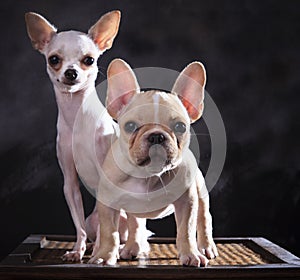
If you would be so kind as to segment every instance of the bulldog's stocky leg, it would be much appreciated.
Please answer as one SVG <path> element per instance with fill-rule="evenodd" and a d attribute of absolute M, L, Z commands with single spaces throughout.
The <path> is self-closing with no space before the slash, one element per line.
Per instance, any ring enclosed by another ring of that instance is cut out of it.
<path fill-rule="evenodd" d="M 128 213 L 127 212 L 128 230 L 128 239 L 125 245 L 121 250 L 120 254 L 120 258 L 125 259 L 131 259 L 136 257 L 141 253 L 148 253 L 150 249 L 147 239 L 149 235 L 149 231 L 147 231 L 146 226 L 146 219 L 144 218 L 138 218 Z"/>
<path fill-rule="evenodd" d="M 119 234 L 118 230 L 119 224 L 120 211 L 109 207 L 105 205 L 98 201 L 97 200 L 97 205 L 98 213 L 102 213 L 99 216 L 100 239 L 99 246 L 93 253 L 94 255 L 89 261 L 89 263 L 102 264 L 112 265 L 116 264 L 118 257 L 118 253 L 120 242 Z"/>
<path fill-rule="evenodd" d="M 77 238 L 73 251 L 65 253 L 62 258 L 68 261 L 80 261 L 85 253 L 86 247 L 86 241 L 87 237 L 85 227 L 84 213 L 82 199 L 76 169 L 74 163 L 72 152 L 71 139 L 71 133 L 64 135 L 59 135 L 58 139 L 57 148 L 57 154 L 60 166 L 64 176 L 64 190 L 65 198 L 69 207 L 71 214 L 73 220 L 75 225 Z"/>
<path fill-rule="evenodd" d="M 196 185 L 188 189 L 174 204 L 175 208 L 175 213 L 177 228 L 177 236 L 176 241 L 177 247 L 179 254 L 180 260 L 183 265 L 190 266 L 203 266 L 207 265 L 208 261 L 206 257 L 198 251 L 196 237 L 196 231 L 197 213 L 198 205 Z"/>
<path fill-rule="evenodd" d="M 86 227 L 87 237 L 90 241 L 94 242 L 96 241 L 98 237 L 98 233 L 99 229 L 98 230 L 99 222 L 97 207 L 96 205 L 92 213 L 86 218 L 85 223 Z M 127 222 L 127 216 L 125 212 L 121 210 L 120 214 L 119 227 L 120 240 L 121 244 L 124 244 L 127 240 L 128 233 Z"/>
<path fill-rule="evenodd" d="M 212 232 L 212 219 L 211 215 L 209 211 L 209 197 L 208 192 L 206 188 L 204 180 L 201 174 L 198 174 L 196 181 L 197 183 L 197 188 L 199 200 L 198 212 L 197 223 L 197 241 L 198 249 L 210 259 L 214 258 L 218 256 L 218 251 L 213 239 Z"/>

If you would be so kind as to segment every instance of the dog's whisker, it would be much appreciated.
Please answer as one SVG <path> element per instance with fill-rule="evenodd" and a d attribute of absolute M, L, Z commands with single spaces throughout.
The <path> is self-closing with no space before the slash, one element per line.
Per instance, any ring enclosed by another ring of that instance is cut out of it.
<path fill-rule="evenodd" d="M 99 66 L 98 67 L 98 72 L 102 77 L 107 78 L 106 73 L 107 69 L 103 67 Z"/>
<path fill-rule="evenodd" d="M 173 176 L 176 176 L 176 172 L 175 174 L 174 170 L 170 170 L 173 174 Z"/>
<path fill-rule="evenodd" d="M 171 174 L 174 176 L 173 180 L 176 176 L 176 174 L 174 170 L 169 170 L 173 173 Z"/>
<path fill-rule="evenodd" d="M 168 194 L 168 190 L 167 190 L 165 185 L 161 177 L 162 176 L 158 176 L 161 183 L 165 192 L 165 194 Z"/>
<path fill-rule="evenodd" d="M 150 187 L 150 179 L 146 177 L 145 179 L 147 183 L 147 189 L 146 193 L 148 201 L 150 201 L 149 191 Z"/>
<path fill-rule="evenodd" d="M 210 134 L 208 133 L 192 133 L 189 135 L 194 136 L 199 136 L 197 135 L 202 136 L 210 136 Z"/>
<path fill-rule="evenodd" d="M 98 69 L 102 69 L 106 71 L 107 69 L 105 67 L 98 65 Z"/>

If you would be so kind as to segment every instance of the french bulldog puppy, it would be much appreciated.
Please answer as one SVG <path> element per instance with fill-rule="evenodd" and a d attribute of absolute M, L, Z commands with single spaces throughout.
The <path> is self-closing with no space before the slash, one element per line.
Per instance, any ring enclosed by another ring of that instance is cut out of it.
<path fill-rule="evenodd" d="M 191 63 L 181 72 L 175 83 L 171 93 L 154 90 L 141 92 L 136 78 L 133 71 L 127 63 L 119 59 L 114 59 L 108 69 L 108 83 L 107 106 L 108 113 L 119 123 L 120 134 L 112 144 L 104 161 L 102 167 L 103 174 L 100 180 L 97 197 L 97 205 L 99 213 L 100 233 L 99 246 L 94 250 L 93 255 L 89 262 L 114 265 L 119 257 L 129 259 L 136 256 L 143 251 L 147 251 L 147 235 L 145 235 L 145 218 L 161 218 L 175 211 L 177 230 L 176 242 L 180 260 L 183 265 L 190 266 L 204 266 L 208 264 L 208 259 L 216 257 L 218 253 L 212 235 L 212 221 L 209 209 L 209 199 L 203 176 L 197 165 L 196 159 L 189 148 L 190 138 L 190 124 L 201 117 L 203 110 L 204 89 L 206 78 L 204 66 L 198 62 Z M 118 226 L 121 208 L 126 211 L 128 222 L 128 239 L 123 249 L 119 252 L 119 242 Z"/>

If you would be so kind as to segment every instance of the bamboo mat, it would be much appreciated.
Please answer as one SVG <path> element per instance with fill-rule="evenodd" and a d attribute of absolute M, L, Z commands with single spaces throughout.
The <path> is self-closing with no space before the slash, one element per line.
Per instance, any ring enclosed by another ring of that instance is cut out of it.
<path fill-rule="evenodd" d="M 261 265 L 271 263 L 259 254 L 241 243 L 217 243 L 216 245 L 218 249 L 219 255 L 218 257 L 209 261 L 209 266 L 228 265 L 240 266 L 253 265 Z M 151 265 L 181 265 L 177 257 L 178 253 L 175 244 L 161 244 L 151 243 L 150 245 L 151 251 L 147 254 L 142 254 L 133 260 L 119 260 L 117 265 L 124 266 L 136 266 L 140 265 L 144 266 Z M 60 264 L 64 263 L 60 257 L 68 250 L 73 250 L 74 242 L 53 241 L 44 239 L 41 242 L 41 248 L 34 253 L 32 257 L 33 263 L 42 264 Z M 86 263 L 90 259 L 91 250 L 87 250 L 86 254 L 81 262 Z"/>

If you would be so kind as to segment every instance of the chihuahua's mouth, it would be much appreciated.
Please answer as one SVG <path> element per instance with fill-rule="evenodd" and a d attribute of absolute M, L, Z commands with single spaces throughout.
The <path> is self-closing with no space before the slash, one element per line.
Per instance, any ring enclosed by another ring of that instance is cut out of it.
<path fill-rule="evenodd" d="M 61 82 L 65 85 L 69 86 L 73 86 L 77 84 L 78 83 L 74 81 L 70 81 L 66 80 L 66 81 Z"/>
<path fill-rule="evenodd" d="M 56 81 L 61 84 L 65 86 L 71 87 L 80 83 L 81 82 L 77 79 L 73 80 L 67 79 L 63 77 L 61 78 L 57 78 Z"/>
<path fill-rule="evenodd" d="M 70 93 L 74 93 L 80 90 L 81 88 L 80 81 L 72 81 L 65 79 L 57 79 L 57 82 L 61 85 L 59 85 L 61 89 L 62 93 L 68 94 Z"/>

